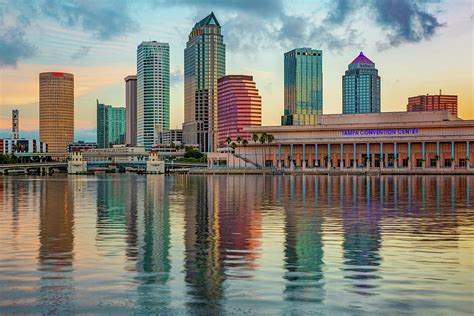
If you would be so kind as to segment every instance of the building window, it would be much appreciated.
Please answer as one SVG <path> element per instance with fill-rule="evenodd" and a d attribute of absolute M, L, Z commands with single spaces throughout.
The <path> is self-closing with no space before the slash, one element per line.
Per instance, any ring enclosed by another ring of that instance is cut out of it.
<path fill-rule="evenodd" d="M 447 167 L 451 167 L 452 164 L 451 159 L 445 159 L 444 162 L 444 166 Z"/>
<path fill-rule="evenodd" d="M 466 161 L 466 159 L 459 159 L 459 167 L 465 167 L 467 166 Z"/>
<path fill-rule="evenodd" d="M 431 159 L 430 162 L 430 167 L 436 167 L 437 163 L 437 159 Z"/>
<path fill-rule="evenodd" d="M 265 166 L 268 167 L 272 167 L 273 165 L 273 161 L 271 160 L 266 160 L 265 162 Z"/>
<path fill-rule="evenodd" d="M 423 163 L 423 159 L 417 159 L 416 162 L 416 167 L 422 167 Z"/>
<path fill-rule="evenodd" d="M 402 167 L 406 168 L 407 166 L 408 168 L 408 161 L 410 160 L 406 159 L 403 159 L 402 162 Z"/>

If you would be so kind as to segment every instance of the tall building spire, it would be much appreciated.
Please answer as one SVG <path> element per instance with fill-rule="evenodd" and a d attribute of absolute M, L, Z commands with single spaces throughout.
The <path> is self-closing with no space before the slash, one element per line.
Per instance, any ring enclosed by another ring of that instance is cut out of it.
<path fill-rule="evenodd" d="M 225 75 L 225 47 L 221 31 L 221 27 L 213 12 L 200 21 L 192 28 L 184 53 L 185 62 L 184 67 L 185 85 L 184 89 L 185 101 L 185 116 L 183 126 L 183 142 L 187 144 L 196 144 L 201 151 L 210 152 L 215 151 L 218 145 L 217 124 L 217 109 L 218 105 L 217 80 Z"/>

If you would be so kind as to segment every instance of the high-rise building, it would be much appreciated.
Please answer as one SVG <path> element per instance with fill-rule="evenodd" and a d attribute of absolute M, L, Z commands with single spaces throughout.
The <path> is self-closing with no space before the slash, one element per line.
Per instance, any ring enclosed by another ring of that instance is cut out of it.
<path fill-rule="evenodd" d="M 457 116 L 458 102 L 458 95 L 442 95 L 440 90 L 440 95 L 421 95 L 413 97 L 408 97 L 407 112 L 422 111 L 435 111 L 446 110 L 453 114 Z"/>
<path fill-rule="evenodd" d="M 137 75 L 131 75 L 126 77 L 125 76 L 126 90 L 126 121 L 125 144 L 132 146 L 135 146 L 137 143 Z"/>
<path fill-rule="evenodd" d="M 284 54 L 284 116 L 282 116 L 282 125 L 316 125 L 316 116 L 323 113 L 323 84 L 322 61 L 322 51 L 309 48 L 297 48 Z"/>
<path fill-rule="evenodd" d="M 125 140 L 125 115 L 126 109 L 123 107 L 112 107 L 111 105 L 101 104 L 97 99 L 97 148 L 108 148 L 114 145 L 124 144 Z"/>
<path fill-rule="evenodd" d="M 19 139 L 19 111 L 15 109 L 16 110 L 12 110 L 12 130 L 11 139 Z"/>
<path fill-rule="evenodd" d="M 343 77 L 342 82 L 343 106 L 343 114 L 372 113 L 379 113 L 381 110 L 381 103 L 380 99 L 381 93 L 381 80 L 374 63 L 360 52 L 360 54 L 348 67 L 348 69 Z"/>
<path fill-rule="evenodd" d="M 59 152 L 63 153 L 67 152 L 67 146 L 74 141 L 74 77 L 72 74 L 60 72 L 48 72 L 39 74 L 39 118 L 40 141 L 48 144 L 48 152 Z"/>
<path fill-rule="evenodd" d="M 148 150 L 151 148 L 156 138 L 156 130 L 169 129 L 170 121 L 170 53 L 169 44 L 153 41 L 149 41 L 140 43 L 137 49 L 137 144 L 142 145 Z"/>
<path fill-rule="evenodd" d="M 238 75 L 228 75 L 218 79 L 218 135 L 219 145 L 225 145 L 227 137 L 230 137 L 234 142 L 238 136 L 242 139 L 249 139 L 250 135 L 242 131 L 244 127 L 255 126 L 261 126 L 261 97 L 252 76 Z"/>
<path fill-rule="evenodd" d="M 200 150 L 210 152 L 215 151 L 218 141 L 217 136 L 217 108 L 218 100 L 217 83 L 218 79 L 225 75 L 225 47 L 220 25 L 213 12 L 195 25 L 190 34 L 184 53 L 184 76 L 185 81 L 184 92 L 185 98 L 184 103 L 185 105 L 183 131 L 183 141 L 187 144 L 197 144 Z"/>

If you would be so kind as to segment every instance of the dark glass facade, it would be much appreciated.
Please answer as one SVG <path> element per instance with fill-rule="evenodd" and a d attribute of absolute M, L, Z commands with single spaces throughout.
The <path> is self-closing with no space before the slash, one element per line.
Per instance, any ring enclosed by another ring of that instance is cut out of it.
<path fill-rule="evenodd" d="M 316 116 L 323 113 L 323 84 L 322 61 L 322 51 L 309 48 L 298 48 L 284 54 L 284 115 L 282 118 L 282 125 L 312 125 L 316 124 Z"/>
<path fill-rule="evenodd" d="M 187 144 L 197 144 L 201 151 L 211 152 L 215 151 L 218 143 L 217 126 L 217 97 L 217 80 L 225 75 L 225 47 L 221 33 L 221 27 L 213 13 L 206 17 L 195 25 L 191 32 L 184 52 L 185 100 L 185 115 L 183 127 L 183 141 Z"/>

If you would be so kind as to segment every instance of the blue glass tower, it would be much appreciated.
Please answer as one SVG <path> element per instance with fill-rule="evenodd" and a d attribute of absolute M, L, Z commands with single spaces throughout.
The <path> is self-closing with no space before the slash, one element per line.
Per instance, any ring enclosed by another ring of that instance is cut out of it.
<path fill-rule="evenodd" d="M 374 63 L 361 52 L 359 56 L 348 66 L 348 69 L 342 79 L 343 93 L 343 114 L 372 113 L 379 113 L 381 108 L 380 103 L 380 93 L 381 89 L 380 84 L 380 77 Z"/>
<path fill-rule="evenodd" d="M 315 125 L 317 116 L 323 112 L 323 85 L 322 62 L 322 51 L 309 48 L 297 48 L 284 54 L 284 115 L 282 118 L 282 125 Z"/>

